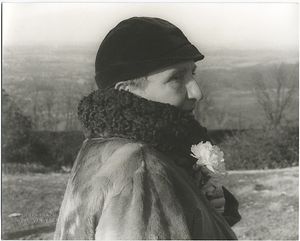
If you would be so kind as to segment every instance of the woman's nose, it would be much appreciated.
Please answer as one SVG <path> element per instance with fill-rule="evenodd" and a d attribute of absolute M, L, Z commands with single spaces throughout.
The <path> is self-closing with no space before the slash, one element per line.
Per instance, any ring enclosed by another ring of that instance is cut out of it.
<path fill-rule="evenodd" d="M 199 86 L 195 80 L 193 79 L 188 82 L 187 81 L 186 87 L 187 91 L 187 95 L 189 99 L 196 99 L 198 101 L 202 99 L 203 98 L 202 93 Z"/>

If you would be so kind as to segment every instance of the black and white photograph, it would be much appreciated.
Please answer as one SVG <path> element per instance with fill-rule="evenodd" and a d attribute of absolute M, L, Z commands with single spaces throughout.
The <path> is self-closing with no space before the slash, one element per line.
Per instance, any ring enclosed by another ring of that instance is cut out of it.
<path fill-rule="evenodd" d="M 255 240 L 299 240 L 299 3 L 290 1 L 272 2 L 264 1 L 246 2 L 178 2 L 35 2 L 1 2 L 1 240 L 8 240 Z"/>

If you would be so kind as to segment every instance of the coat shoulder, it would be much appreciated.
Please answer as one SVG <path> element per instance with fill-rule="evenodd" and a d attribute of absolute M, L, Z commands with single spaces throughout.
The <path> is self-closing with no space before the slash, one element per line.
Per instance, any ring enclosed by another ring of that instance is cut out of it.
<path fill-rule="evenodd" d="M 147 172 L 156 173 L 163 175 L 165 174 L 165 166 L 169 164 L 166 156 L 157 151 L 153 148 L 143 143 L 136 142 L 129 140 L 120 138 L 116 139 L 107 140 L 101 154 L 103 159 L 102 160 L 102 165 L 99 170 L 99 174 L 109 177 L 112 181 L 117 182 L 119 181 L 125 183 L 125 179 L 132 178 L 136 173 L 142 169 L 147 170 Z"/>
<path fill-rule="evenodd" d="M 112 186 L 123 186 L 138 172 L 142 169 L 148 172 L 159 174 L 163 176 L 167 175 L 165 168 L 169 165 L 166 156 L 145 144 L 122 138 L 110 138 L 106 139 L 96 138 L 85 141 L 78 155 L 72 171 L 73 181 L 74 186 L 79 188 L 88 184 L 93 185 L 107 183 L 115 184 Z M 95 183 L 95 179 L 99 180 Z"/>

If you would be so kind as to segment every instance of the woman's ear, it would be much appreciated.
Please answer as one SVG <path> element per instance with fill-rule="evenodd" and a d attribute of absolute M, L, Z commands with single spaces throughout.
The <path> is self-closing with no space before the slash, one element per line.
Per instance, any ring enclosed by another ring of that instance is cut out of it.
<path fill-rule="evenodd" d="M 122 90 L 129 91 L 129 86 L 128 82 L 124 81 L 122 81 L 117 83 L 116 83 L 114 88 L 118 90 Z"/>

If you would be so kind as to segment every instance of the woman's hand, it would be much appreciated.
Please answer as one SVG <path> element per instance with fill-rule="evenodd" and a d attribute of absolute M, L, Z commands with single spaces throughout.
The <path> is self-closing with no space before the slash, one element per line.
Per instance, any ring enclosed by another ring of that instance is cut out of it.
<path fill-rule="evenodd" d="M 202 190 L 211 204 L 216 210 L 218 212 L 221 214 L 224 212 L 225 202 L 225 200 L 223 190 L 221 186 L 217 186 L 213 185 L 209 180 L 202 188 Z"/>
<path fill-rule="evenodd" d="M 205 183 L 205 185 L 200 187 L 202 191 L 210 202 L 213 207 L 221 214 L 224 212 L 225 202 L 224 194 L 223 191 L 222 186 L 217 186 L 212 183 L 210 179 Z M 197 184 L 200 185 L 201 181 L 204 177 L 209 175 L 209 170 L 204 166 L 199 166 L 195 165 L 194 168 L 194 177 L 196 181 Z"/>

